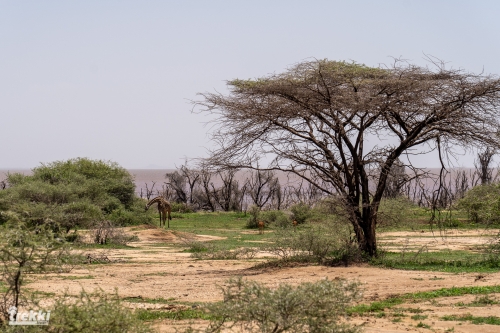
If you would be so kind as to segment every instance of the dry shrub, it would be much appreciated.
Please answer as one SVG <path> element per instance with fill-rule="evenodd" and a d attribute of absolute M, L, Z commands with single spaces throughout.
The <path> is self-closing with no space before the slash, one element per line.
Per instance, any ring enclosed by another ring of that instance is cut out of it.
<path fill-rule="evenodd" d="M 117 228 L 113 222 L 108 220 L 104 220 L 95 222 L 91 230 L 92 241 L 96 244 L 102 244 L 100 245 L 108 244 L 125 245 L 130 242 L 136 241 L 138 240 L 137 236 L 130 236 L 125 233 L 121 228 Z"/>
<path fill-rule="evenodd" d="M 326 222 L 310 224 L 306 224 L 303 228 L 295 230 L 287 229 L 279 229 L 275 231 L 273 240 L 274 244 L 266 249 L 284 261 L 307 261 L 333 265 L 333 264 L 342 263 L 347 266 L 349 262 L 361 260 L 361 254 L 358 247 L 352 232 L 348 224 L 338 221 L 336 222 Z"/>
<path fill-rule="evenodd" d="M 335 332 L 352 333 L 359 332 L 358 328 L 344 320 L 347 307 L 360 297 L 359 283 L 344 280 L 322 280 L 311 283 L 303 283 L 295 287 L 287 284 L 281 284 L 275 289 L 269 288 L 258 282 L 245 280 L 241 278 L 228 280 L 223 289 L 224 301 L 210 304 L 206 307 L 214 319 L 205 332 L 235 331 L 242 332 L 295 332 L 305 333 Z"/>

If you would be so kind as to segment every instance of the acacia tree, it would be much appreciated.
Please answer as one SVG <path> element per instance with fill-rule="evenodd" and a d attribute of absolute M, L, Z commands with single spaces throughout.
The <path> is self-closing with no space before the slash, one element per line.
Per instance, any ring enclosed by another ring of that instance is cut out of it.
<path fill-rule="evenodd" d="M 372 68 L 361 64 L 323 60 L 301 62 L 281 74 L 274 74 L 254 80 L 233 80 L 228 82 L 229 94 L 203 93 L 201 101 L 194 102 L 201 112 L 207 112 L 216 116 L 213 139 L 217 145 L 205 163 L 223 168 L 249 167 L 257 170 L 264 156 L 273 157 L 266 170 L 281 170 L 298 175 L 325 193 L 342 197 L 346 212 L 354 228 L 360 249 L 372 257 L 377 255 L 376 231 L 377 213 L 391 168 L 400 156 L 423 146 L 429 148 L 420 153 L 439 148 L 441 160 L 446 160 L 454 145 L 469 148 L 487 146 L 498 147 L 497 136 L 500 99 L 500 80 L 495 76 L 469 73 L 462 70 L 447 69 L 438 63 L 434 70 L 398 61 L 391 66 Z"/>

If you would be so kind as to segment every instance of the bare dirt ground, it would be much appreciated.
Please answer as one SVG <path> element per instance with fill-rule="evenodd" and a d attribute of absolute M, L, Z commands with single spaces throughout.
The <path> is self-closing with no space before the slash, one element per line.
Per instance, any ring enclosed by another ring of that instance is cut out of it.
<path fill-rule="evenodd" d="M 89 291 L 99 288 L 111 293 L 117 288 L 121 297 L 133 297 L 139 300 L 160 298 L 171 300 L 173 304 L 154 304 L 137 302 L 127 303 L 131 307 L 137 308 L 170 310 L 189 302 L 209 302 L 222 300 L 221 288 L 230 277 L 242 276 L 247 279 L 259 281 L 270 287 L 276 287 L 281 283 L 296 284 L 324 279 L 344 278 L 361 282 L 364 290 L 362 302 L 367 303 L 400 294 L 462 286 L 485 286 L 500 285 L 500 273 L 484 274 L 455 274 L 435 272 L 392 270 L 361 265 L 348 267 L 301 266 L 276 269 L 256 269 L 252 267 L 266 259 L 232 260 L 195 260 L 187 253 L 181 252 L 184 239 L 209 240 L 215 237 L 185 234 L 152 228 L 128 228 L 125 232 L 139 236 L 139 241 L 132 243 L 131 249 L 91 250 L 84 252 L 96 256 L 105 256 L 115 263 L 96 265 L 86 265 L 65 274 L 53 274 L 38 277 L 27 286 L 31 289 L 61 294 L 66 290 L 72 294 L 78 294 L 82 287 Z M 476 298 L 469 295 L 464 297 L 442 298 L 414 304 L 403 304 L 399 307 L 417 309 L 422 317 L 413 320 L 408 312 L 398 323 L 391 316 L 379 318 L 375 316 L 354 317 L 349 320 L 362 325 L 365 333 L 392 332 L 500 332 L 500 326 L 490 325 L 474 325 L 467 322 L 444 321 L 440 318 L 445 315 L 460 315 L 470 313 L 476 316 L 500 316 L 500 305 L 496 304 L 481 307 L 459 306 L 460 302 L 467 305 Z M 484 231 L 459 231 L 443 237 L 424 232 L 380 234 L 380 242 L 390 244 L 405 242 L 414 247 L 425 245 L 437 249 L 446 248 L 465 249 L 485 242 Z M 159 332 L 172 332 L 187 325 L 188 321 L 161 320 L 154 323 Z M 417 327 L 419 321 L 431 328 Z M 195 321 L 199 325 L 205 325 L 204 321 Z M 500 301 L 500 295 L 492 296 Z"/>

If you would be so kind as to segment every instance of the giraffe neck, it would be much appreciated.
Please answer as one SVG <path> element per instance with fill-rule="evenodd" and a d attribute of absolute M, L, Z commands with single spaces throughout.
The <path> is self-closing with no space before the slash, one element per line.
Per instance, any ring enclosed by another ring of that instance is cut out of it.
<path fill-rule="evenodd" d="M 160 204 L 160 205 L 164 203 L 166 201 L 163 197 L 159 196 L 157 197 L 156 197 L 149 201 L 146 206 L 148 208 L 152 205 L 156 203 Z"/>

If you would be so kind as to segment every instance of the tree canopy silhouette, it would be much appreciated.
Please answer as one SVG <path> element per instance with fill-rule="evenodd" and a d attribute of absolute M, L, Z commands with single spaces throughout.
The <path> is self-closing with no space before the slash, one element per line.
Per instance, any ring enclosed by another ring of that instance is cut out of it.
<path fill-rule="evenodd" d="M 353 227 L 361 250 L 374 257 L 377 253 L 376 233 L 377 213 L 391 169 L 402 154 L 408 154 L 423 146 L 439 150 L 441 160 L 448 158 L 456 144 L 465 148 L 484 147 L 498 147 L 500 80 L 496 76 L 470 73 L 459 69 L 447 69 L 438 62 L 434 68 L 422 67 L 396 60 L 393 65 L 375 68 L 355 63 L 321 60 L 301 62 L 280 74 L 273 74 L 257 79 L 228 81 L 229 94 L 203 93 L 200 101 L 195 102 L 201 111 L 215 115 L 212 138 L 216 145 L 206 163 L 220 168 L 247 167 L 258 169 L 281 170 L 296 174 L 324 192 L 341 198 L 346 212 Z M 259 167 L 265 155 L 270 162 L 266 168 Z"/>

